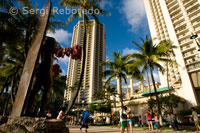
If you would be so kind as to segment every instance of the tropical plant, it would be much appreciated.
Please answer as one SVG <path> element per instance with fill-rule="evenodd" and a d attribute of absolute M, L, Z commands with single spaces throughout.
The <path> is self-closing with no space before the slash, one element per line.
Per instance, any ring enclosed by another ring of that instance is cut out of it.
<path fill-rule="evenodd" d="M 175 56 L 173 49 L 178 48 L 175 46 L 173 46 L 172 41 L 168 40 L 164 40 L 159 43 L 162 44 L 163 44 L 167 46 L 168 47 L 164 47 L 168 49 L 166 52 L 166 58 L 169 59 L 166 63 L 166 70 L 167 80 L 167 84 L 169 95 L 170 96 L 171 96 L 171 93 L 169 82 L 169 65 L 173 65 L 177 66 L 178 65 L 176 61 L 171 59 L 171 58 Z M 167 104 L 169 105 L 170 112 L 174 113 L 173 112 L 173 107 L 171 103 Z M 169 97 L 171 98 L 173 97 L 171 97 Z"/>
<path fill-rule="evenodd" d="M 157 106 L 158 110 L 158 112 L 161 116 L 161 111 L 159 99 L 156 86 L 154 77 L 153 72 L 154 69 L 157 69 L 163 73 L 164 73 L 164 67 L 159 63 L 170 62 L 170 59 L 168 59 L 167 60 L 166 55 L 169 54 L 172 48 L 172 44 L 171 47 L 167 46 L 165 43 L 161 43 L 153 45 L 152 40 L 147 37 L 149 36 L 146 36 L 146 40 L 141 39 L 142 41 L 142 45 L 138 44 L 137 42 L 133 42 L 133 44 L 137 47 L 139 51 L 138 53 L 134 53 L 128 56 L 128 58 L 132 58 L 134 61 L 133 66 L 142 67 L 146 69 L 147 67 L 149 68 L 152 81 L 155 93 Z"/>
<path fill-rule="evenodd" d="M 169 95 L 171 96 L 168 95 L 164 96 L 160 95 L 159 97 L 159 101 L 161 106 L 160 107 L 164 110 L 168 111 L 169 114 L 171 111 L 170 109 L 169 111 L 169 104 L 171 104 L 173 108 L 177 108 L 179 103 L 182 102 L 184 102 L 184 99 L 174 94 Z M 153 99 L 149 99 L 148 101 L 148 104 L 149 108 L 153 108 L 156 107 L 156 103 L 157 104 L 155 99 L 151 98 Z"/>
<path fill-rule="evenodd" d="M 105 65 L 109 69 L 103 72 L 103 76 L 105 77 L 109 76 L 109 77 L 106 82 L 105 84 L 109 83 L 110 81 L 116 79 L 117 77 L 118 82 L 117 86 L 117 90 L 119 95 L 120 103 L 121 101 L 121 106 L 123 106 L 123 100 L 122 83 L 122 78 L 127 84 L 126 77 L 127 79 L 126 72 L 127 72 L 126 68 L 127 62 L 126 58 L 123 58 L 121 53 L 120 52 L 120 51 L 116 52 L 113 52 L 113 61 L 111 60 L 107 60 L 101 63 L 101 65 Z"/>
<path fill-rule="evenodd" d="M 103 10 L 99 7 L 101 0 L 61 0 L 59 3 L 60 5 L 65 7 L 69 7 L 75 10 L 67 20 L 67 23 L 71 21 L 75 18 L 78 18 L 80 21 L 82 18 L 83 26 L 83 33 L 84 37 L 83 38 L 83 42 L 82 47 L 83 47 L 82 65 L 81 70 L 80 79 L 79 83 L 78 88 L 75 92 L 74 90 L 74 97 L 71 98 L 67 109 L 65 113 L 66 114 L 68 113 L 74 104 L 80 90 L 82 82 L 85 69 L 85 65 L 86 51 L 86 41 L 87 31 L 88 21 L 90 17 L 94 18 L 97 22 L 98 20 L 98 19 L 96 15 L 100 15 L 109 14 L 109 13 Z M 99 12 L 99 14 L 95 14 L 94 12 L 90 13 L 86 12 L 89 10 L 98 10 Z"/>

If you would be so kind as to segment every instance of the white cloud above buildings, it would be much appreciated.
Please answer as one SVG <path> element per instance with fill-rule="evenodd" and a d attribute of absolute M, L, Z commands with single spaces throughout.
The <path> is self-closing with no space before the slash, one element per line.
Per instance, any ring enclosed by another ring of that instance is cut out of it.
<path fill-rule="evenodd" d="M 101 4 L 100 2 L 100 7 L 103 9 L 112 8 L 113 6 L 113 4 L 111 0 L 107 1 L 109 0 L 102 0 Z"/>
<path fill-rule="evenodd" d="M 122 55 L 125 56 L 129 54 L 136 53 L 138 53 L 138 51 L 134 49 L 125 48 L 122 52 Z"/>
<path fill-rule="evenodd" d="M 48 31 L 47 36 L 54 37 L 58 43 L 63 44 L 66 46 L 70 46 L 71 44 L 72 33 L 70 33 L 67 31 L 63 29 L 59 29 L 55 30 L 55 33 L 49 32 Z"/>
<path fill-rule="evenodd" d="M 131 27 L 130 31 L 135 32 L 137 32 L 139 28 L 142 28 L 140 27 L 144 25 L 142 24 L 146 22 L 145 18 L 146 20 L 146 16 L 143 0 L 123 0 L 122 2 L 122 6 L 121 13 L 124 14 L 126 19 L 127 19 L 129 25 L 130 23 Z"/>

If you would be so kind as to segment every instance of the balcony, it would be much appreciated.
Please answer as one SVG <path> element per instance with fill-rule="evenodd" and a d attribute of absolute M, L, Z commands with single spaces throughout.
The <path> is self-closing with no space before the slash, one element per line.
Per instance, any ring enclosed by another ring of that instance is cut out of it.
<path fill-rule="evenodd" d="M 194 2 L 192 3 L 186 7 L 186 9 L 187 11 L 195 7 L 196 7 L 200 6 L 198 4 L 200 3 L 196 2 Z"/>
<path fill-rule="evenodd" d="M 169 10 L 173 8 L 177 3 L 177 0 L 174 0 L 167 5 L 168 9 Z"/>
<path fill-rule="evenodd" d="M 170 14 L 172 14 L 177 11 L 181 9 L 180 8 L 178 4 L 176 2 L 175 6 L 174 4 L 172 8 L 171 6 L 169 10 L 168 10 Z"/>
<path fill-rule="evenodd" d="M 173 2 L 175 1 L 173 0 L 168 0 L 167 2 L 166 0 L 166 5 L 168 5 L 172 3 Z"/>
<path fill-rule="evenodd" d="M 184 59 L 189 59 L 187 58 L 193 57 L 197 55 L 196 50 L 192 50 L 194 51 L 188 52 L 183 54 Z"/>
<path fill-rule="evenodd" d="M 200 26 L 200 19 L 192 23 L 193 27 L 195 28 Z"/>
<path fill-rule="evenodd" d="M 196 19 L 199 19 L 200 15 L 200 14 L 197 14 L 191 17 L 190 18 L 191 21 L 196 21 Z"/>
<path fill-rule="evenodd" d="M 171 19 L 175 19 L 182 16 L 182 15 L 181 11 L 177 12 L 172 14 L 174 15 L 170 15 L 171 17 Z"/>
<path fill-rule="evenodd" d="M 188 45 L 181 48 L 182 52 L 186 52 L 196 48 L 196 45 L 192 44 L 190 45 Z"/>
<path fill-rule="evenodd" d="M 187 69 L 189 73 L 193 72 L 200 71 L 200 63 L 196 63 L 198 64 L 191 65 L 187 67 Z"/>
<path fill-rule="evenodd" d="M 176 24 L 180 22 L 184 21 L 184 17 L 182 16 L 180 17 L 171 21 L 175 24 Z"/>
<path fill-rule="evenodd" d="M 191 17 L 195 15 L 200 13 L 200 9 L 199 11 L 200 7 L 199 6 L 197 7 L 195 7 L 191 9 L 193 10 L 189 11 L 188 12 L 189 17 Z"/>
<path fill-rule="evenodd" d="M 195 33 L 199 34 L 200 32 L 200 27 L 196 27 L 198 28 L 194 28 L 195 32 Z"/>
<path fill-rule="evenodd" d="M 180 41 L 190 37 L 192 35 L 189 33 L 188 33 L 181 35 L 177 36 L 178 40 Z"/>
<path fill-rule="evenodd" d="M 191 61 L 188 61 L 186 64 L 186 66 L 187 66 L 198 63 L 200 62 L 200 59 L 195 59 Z"/>
<path fill-rule="evenodd" d="M 196 1 L 192 0 L 186 0 L 183 2 L 185 7 L 187 7 Z"/>
<path fill-rule="evenodd" d="M 183 27 L 183 24 L 186 28 L 186 22 L 184 21 L 180 23 L 179 23 L 174 26 L 175 29 L 180 28 L 181 28 L 182 25 Z"/>

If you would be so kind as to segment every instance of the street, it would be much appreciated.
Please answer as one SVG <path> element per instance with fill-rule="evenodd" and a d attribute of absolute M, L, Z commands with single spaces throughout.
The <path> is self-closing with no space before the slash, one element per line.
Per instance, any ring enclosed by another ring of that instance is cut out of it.
<path fill-rule="evenodd" d="M 114 128 L 102 126 L 90 126 L 88 130 L 88 133 L 120 133 L 120 129 L 118 128 Z M 80 128 L 79 126 L 68 126 L 68 127 L 70 131 L 70 133 L 81 133 Z M 136 133 L 156 133 L 156 131 L 151 131 L 140 129 L 134 129 L 133 132 Z M 187 131 L 178 131 L 174 132 L 176 131 L 164 130 L 166 131 L 162 131 L 162 133 L 183 133 Z M 85 131 L 85 129 L 82 129 L 82 133 L 86 132 Z M 186 132 L 189 133 L 197 133 L 195 132 Z M 130 131 L 128 132 L 130 133 Z"/>

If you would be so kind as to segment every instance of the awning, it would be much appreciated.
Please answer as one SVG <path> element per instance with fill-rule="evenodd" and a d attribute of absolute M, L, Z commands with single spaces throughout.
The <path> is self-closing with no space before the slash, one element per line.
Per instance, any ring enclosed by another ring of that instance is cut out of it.
<path fill-rule="evenodd" d="M 106 102 L 94 102 L 96 101 L 89 103 L 87 104 L 102 104 Z"/>
<path fill-rule="evenodd" d="M 151 92 L 152 95 L 156 94 L 155 93 L 155 91 L 153 90 L 149 91 L 145 91 L 142 95 L 143 96 L 149 96 Z M 165 88 L 158 88 L 157 91 L 159 93 L 163 92 L 168 91 L 168 87 L 163 87 Z M 174 89 L 171 85 L 169 88 L 170 90 L 174 90 Z"/>

